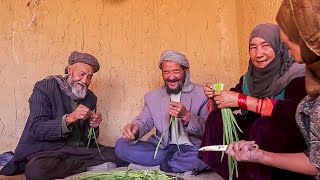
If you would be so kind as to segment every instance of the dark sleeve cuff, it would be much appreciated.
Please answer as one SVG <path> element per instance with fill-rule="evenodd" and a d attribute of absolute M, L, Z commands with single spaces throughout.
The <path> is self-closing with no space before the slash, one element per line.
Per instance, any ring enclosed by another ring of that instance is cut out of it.
<path fill-rule="evenodd" d="M 67 114 L 65 114 L 62 118 L 62 123 L 61 121 L 62 127 L 62 136 L 68 136 L 66 135 L 72 131 L 72 128 L 68 128 L 66 122 L 66 118 Z"/>

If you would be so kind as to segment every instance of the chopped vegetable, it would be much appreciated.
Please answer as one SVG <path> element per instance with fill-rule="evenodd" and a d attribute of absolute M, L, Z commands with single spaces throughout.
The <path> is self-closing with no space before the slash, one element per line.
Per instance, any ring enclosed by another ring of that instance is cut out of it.
<path fill-rule="evenodd" d="M 234 118 L 232 110 L 229 108 L 222 108 L 221 111 L 223 123 L 223 145 L 227 145 L 235 141 L 238 141 L 239 139 L 237 130 L 239 130 L 241 133 L 242 131 L 238 125 L 235 118 Z M 235 169 L 236 173 L 236 177 L 238 177 L 237 165 L 237 161 L 233 158 L 234 157 L 228 156 L 229 177 L 229 180 L 232 180 L 233 178 L 233 172 Z M 218 91 L 223 90 L 225 84 L 219 83 L 212 85 L 211 89 Z M 222 152 L 221 161 L 222 161 L 224 154 L 224 152 Z"/>

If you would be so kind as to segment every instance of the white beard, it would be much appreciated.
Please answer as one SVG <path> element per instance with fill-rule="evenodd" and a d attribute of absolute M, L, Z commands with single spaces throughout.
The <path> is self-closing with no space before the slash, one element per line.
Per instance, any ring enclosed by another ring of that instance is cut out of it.
<path fill-rule="evenodd" d="M 77 90 L 75 86 L 72 86 L 72 91 L 75 96 L 79 99 L 84 99 L 85 98 L 88 91 L 88 89 L 86 88 L 82 90 L 78 91 L 80 90 Z"/>

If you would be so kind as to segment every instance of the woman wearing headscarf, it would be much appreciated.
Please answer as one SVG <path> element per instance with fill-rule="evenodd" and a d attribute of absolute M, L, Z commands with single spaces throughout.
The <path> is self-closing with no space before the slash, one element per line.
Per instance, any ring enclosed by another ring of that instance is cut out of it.
<path fill-rule="evenodd" d="M 251 148 L 254 147 L 258 147 L 259 143 L 252 141 L 241 141 L 233 143 L 228 146 L 227 153 L 228 154 L 235 157 L 239 161 L 254 162 L 287 170 L 312 175 L 316 175 L 319 179 L 320 159 L 320 73 L 320 1 L 310 0 L 284 0 L 280 7 L 276 19 L 281 29 L 281 39 L 290 49 L 290 53 L 294 58 L 303 60 L 306 64 L 306 84 L 305 86 L 308 94 L 298 105 L 296 113 L 296 121 L 305 139 L 308 149 L 307 151 L 302 151 L 298 153 L 278 153 L 270 152 L 264 148 Z"/>
<path fill-rule="evenodd" d="M 231 108 L 241 112 L 234 116 L 243 133 L 238 133 L 240 139 L 254 141 L 261 147 L 273 152 L 299 152 L 306 149 L 303 138 L 295 121 L 295 111 L 299 102 L 306 94 L 304 86 L 305 65 L 298 64 L 289 55 L 288 49 L 280 40 L 280 35 L 279 26 L 272 24 L 259 24 L 253 30 L 250 35 L 249 42 L 249 52 L 250 58 L 248 70 L 240 79 L 240 81 L 232 90 L 215 91 L 211 89 L 212 83 L 207 83 L 204 87 L 205 94 L 210 98 L 212 103 L 209 109 L 213 109 L 209 115 L 206 123 L 205 132 L 203 139 L 202 146 L 219 145 L 223 144 L 223 126 L 220 108 Z M 261 180 L 275 178 L 279 179 L 295 177 L 300 175 L 287 172 L 263 165 L 258 165 L 250 163 L 238 163 L 238 179 L 248 179 Z M 221 162 L 221 152 L 200 152 L 199 157 L 212 167 L 219 175 L 226 179 L 229 177 L 227 156 L 224 156 Z"/>

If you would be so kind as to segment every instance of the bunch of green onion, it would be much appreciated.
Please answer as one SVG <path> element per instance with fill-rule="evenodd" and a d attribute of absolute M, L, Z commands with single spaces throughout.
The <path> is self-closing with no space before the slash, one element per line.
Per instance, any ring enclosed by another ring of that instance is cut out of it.
<path fill-rule="evenodd" d="M 164 136 L 169 130 L 171 126 L 172 124 L 172 126 L 176 126 L 176 121 L 177 121 L 176 117 L 171 116 L 170 119 L 169 126 L 162 134 L 157 144 L 156 149 L 154 155 L 154 159 L 156 158 L 159 147 L 162 140 Z M 173 128 L 175 129 L 176 140 L 176 144 L 178 148 L 179 152 L 180 150 L 178 142 L 178 137 L 177 128 Z"/>
<path fill-rule="evenodd" d="M 175 180 L 179 178 L 177 176 L 173 177 L 170 177 L 163 172 L 162 171 L 152 170 L 153 171 L 147 170 L 133 171 L 129 169 L 130 170 L 124 171 L 114 171 L 102 173 L 87 173 L 82 176 L 78 177 L 77 180 Z"/>
<path fill-rule="evenodd" d="M 237 131 L 238 129 L 241 133 L 242 131 L 238 125 L 235 118 L 234 118 L 232 110 L 229 108 L 222 108 L 221 111 L 223 123 L 223 145 L 227 145 L 235 141 L 238 141 L 239 139 L 238 133 Z M 237 161 L 233 158 L 234 157 L 228 156 L 229 177 L 229 180 L 231 180 L 233 177 L 233 173 L 235 169 L 236 172 L 236 177 L 238 177 L 237 165 Z M 216 91 L 220 91 L 223 90 L 224 86 L 224 84 L 222 83 L 219 83 L 215 84 L 210 88 Z M 221 161 L 222 161 L 224 154 L 224 152 L 222 152 Z"/>
<path fill-rule="evenodd" d="M 98 144 L 95 131 L 93 127 L 90 127 L 88 131 L 88 137 L 87 135 L 88 139 L 87 147 L 88 149 L 92 138 L 92 135 L 95 141 L 95 143 L 100 154 L 103 160 L 104 160 L 104 156 L 102 154 Z M 96 112 L 96 110 L 92 111 L 95 112 Z"/>

